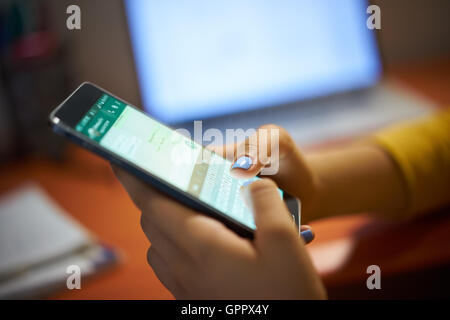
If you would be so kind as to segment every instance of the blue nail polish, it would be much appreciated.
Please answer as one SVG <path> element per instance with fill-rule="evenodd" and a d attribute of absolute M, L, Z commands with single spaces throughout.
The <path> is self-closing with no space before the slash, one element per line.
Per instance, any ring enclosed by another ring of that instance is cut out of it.
<path fill-rule="evenodd" d="M 252 159 L 246 156 L 243 156 L 238 159 L 237 159 L 235 163 L 233 164 L 232 169 L 236 168 L 240 168 L 246 170 L 247 170 L 251 167 L 252 163 Z"/>
<path fill-rule="evenodd" d="M 242 183 L 243 188 L 244 187 L 248 186 L 249 185 L 255 181 L 253 180 L 248 180 Z"/>
<path fill-rule="evenodd" d="M 306 244 L 310 243 L 314 238 L 314 236 L 311 230 L 306 230 L 301 232 L 301 235 L 305 243 Z"/>

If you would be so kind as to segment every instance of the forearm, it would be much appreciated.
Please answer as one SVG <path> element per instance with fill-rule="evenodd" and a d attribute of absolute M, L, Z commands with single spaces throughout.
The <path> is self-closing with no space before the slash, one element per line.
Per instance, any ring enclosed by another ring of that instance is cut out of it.
<path fill-rule="evenodd" d="M 396 167 L 395 163 L 385 151 L 374 145 L 353 145 L 338 149 L 328 150 L 310 154 L 306 156 L 306 161 L 318 179 L 316 202 L 310 209 L 303 213 L 303 219 L 307 221 L 342 214 L 362 212 L 371 212 L 388 215 L 394 211 L 406 208 L 407 204 L 407 191 L 400 172 Z"/>

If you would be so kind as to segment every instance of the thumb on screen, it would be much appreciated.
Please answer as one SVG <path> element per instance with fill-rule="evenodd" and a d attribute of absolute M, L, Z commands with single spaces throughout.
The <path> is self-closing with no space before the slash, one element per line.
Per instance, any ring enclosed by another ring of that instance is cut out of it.
<path fill-rule="evenodd" d="M 247 186 L 243 190 L 244 198 L 247 204 L 253 212 L 256 226 L 255 239 L 256 245 L 266 248 L 277 246 L 282 242 L 291 241 L 293 237 L 298 238 L 294 222 L 290 215 L 288 210 L 281 197 L 275 182 L 269 179 L 262 179 L 254 182 Z"/>

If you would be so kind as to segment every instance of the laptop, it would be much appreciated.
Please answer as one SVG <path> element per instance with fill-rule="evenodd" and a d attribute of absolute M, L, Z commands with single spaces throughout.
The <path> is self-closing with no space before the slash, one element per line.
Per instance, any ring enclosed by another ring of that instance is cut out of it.
<path fill-rule="evenodd" d="M 299 144 L 315 144 L 332 139 L 342 139 L 373 130 L 389 123 L 418 116 L 428 112 L 432 103 L 396 84 L 382 79 L 383 69 L 375 32 L 367 28 L 366 21 L 369 16 L 366 12 L 368 5 L 366 0 L 324 1 L 295 0 L 277 1 L 265 0 L 227 1 L 183 0 L 125 0 L 125 6 L 144 110 L 156 118 L 177 127 L 193 130 L 193 120 L 202 120 L 202 129 L 216 128 L 220 130 L 256 128 L 265 123 L 273 123 L 285 127 Z"/>

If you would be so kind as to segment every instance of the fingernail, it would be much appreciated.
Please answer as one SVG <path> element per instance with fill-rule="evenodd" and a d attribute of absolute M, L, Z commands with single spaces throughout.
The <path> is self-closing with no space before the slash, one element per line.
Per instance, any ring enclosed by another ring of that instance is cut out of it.
<path fill-rule="evenodd" d="M 252 163 L 252 159 L 246 156 L 241 156 L 243 157 L 238 158 L 234 164 L 233 163 L 232 169 L 239 168 L 246 170 L 247 170 L 251 167 Z"/>
<path fill-rule="evenodd" d="M 242 183 L 242 187 L 246 187 L 255 181 L 253 180 L 248 180 Z"/>
<path fill-rule="evenodd" d="M 301 235 L 305 243 L 306 244 L 310 243 L 314 238 L 314 235 L 311 230 L 306 230 L 301 232 Z"/>

